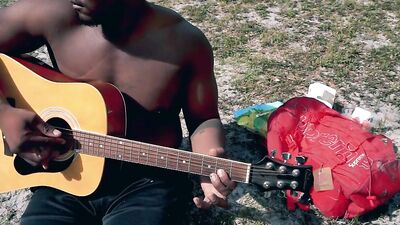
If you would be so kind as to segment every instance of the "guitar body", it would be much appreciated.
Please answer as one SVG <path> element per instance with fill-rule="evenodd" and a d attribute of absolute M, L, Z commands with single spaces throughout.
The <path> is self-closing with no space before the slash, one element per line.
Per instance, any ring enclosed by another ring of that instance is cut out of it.
<path fill-rule="evenodd" d="M 97 133 L 123 137 L 126 131 L 126 115 L 124 99 L 118 89 L 109 84 L 98 82 L 91 83 L 77 82 L 54 71 L 34 64 L 24 60 L 14 59 L 0 53 L 0 88 L 11 104 L 18 108 L 23 108 L 36 112 L 44 121 L 61 120 L 67 123 L 69 127 L 75 130 L 84 130 Z M 76 153 L 71 163 L 65 170 L 57 172 L 50 172 L 44 171 L 27 174 L 20 174 L 15 168 L 16 156 L 9 156 L 6 143 L 1 137 L 0 142 L 0 192 L 5 192 L 17 189 L 38 186 L 46 186 L 53 187 L 78 196 L 87 196 L 96 190 L 102 177 L 105 158 Z"/>

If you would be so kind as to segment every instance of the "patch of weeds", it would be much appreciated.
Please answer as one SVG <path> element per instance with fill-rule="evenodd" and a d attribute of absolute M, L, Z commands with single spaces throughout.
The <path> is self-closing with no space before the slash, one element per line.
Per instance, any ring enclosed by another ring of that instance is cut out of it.
<path fill-rule="evenodd" d="M 206 4 L 196 5 L 191 5 L 187 6 L 182 9 L 181 13 L 186 15 L 187 19 L 191 21 L 191 22 L 198 23 L 205 21 L 208 17 L 212 15 L 212 8 L 210 4 L 204 3 Z"/>
<path fill-rule="evenodd" d="M 269 14 L 270 14 L 268 10 L 268 6 L 264 4 L 257 4 L 255 8 L 256 12 L 262 17 L 267 18 Z"/>
<path fill-rule="evenodd" d="M 267 30 L 262 33 L 260 38 L 261 40 L 262 47 L 267 47 L 276 46 L 281 47 L 287 45 L 290 39 L 290 35 L 286 32 L 279 29 L 269 29 L 271 30 Z"/>
<path fill-rule="evenodd" d="M 15 3 L 15 0 L 0 0 L 0 7 L 11 5 L 14 1 Z"/>
<path fill-rule="evenodd" d="M 222 34 L 215 36 L 211 42 L 215 52 L 215 55 L 223 59 L 225 59 L 229 57 L 240 57 L 244 55 L 249 51 L 245 45 L 246 45 L 248 41 L 248 37 L 245 36 L 247 35 L 231 35 L 224 33 L 220 33 Z"/>
<path fill-rule="evenodd" d="M 383 47 L 372 49 L 369 55 L 368 60 L 370 63 L 375 63 L 376 69 L 376 70 L 381 71 L 393 71 L 395 70 L 395 66 L 398 66 L 397 62 L 400 62 L 400 49 L 398 48 L 394 48 L 391 46 L 383 46 Z"/>
<path fill-rule="evenodd" d="M 285 99 L 294 96 L 297 92 L 294 87 L 305 86 L 306 78 L 301 70 L 301 65 L 291 61 L 281 61 L 260 57 L 258 58 L 248 58 L 248 69 L 244 74 L 244 75 L 234 81 L 235 87 L 239 90 L 246 102 L 250 103 L 255 100 L 273 101 Z"/>
<path fill-rule="evenodd" d="M 256 3 L 260 0 L 218 0 L 216 1 L 227 3 L 241 4 L 242 3 Z"/>
<path fill-rule="evenodd" d="M 238 27 L 238 31 L 240 34 L 244 34 L 251 37 L 255 36 L 262 35 L 262 34 L 265 29 L 266 28 L 264 28 L 258 24 L 252 21 L 249 21 L 249 22 L 241 24 L 240 25 L 239 29 Z"/>

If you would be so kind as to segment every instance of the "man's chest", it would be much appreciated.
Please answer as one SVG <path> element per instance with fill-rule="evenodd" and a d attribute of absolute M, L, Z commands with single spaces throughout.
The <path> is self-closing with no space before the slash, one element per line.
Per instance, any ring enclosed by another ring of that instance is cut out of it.
<path fill-rule="evenodd" d="M 139 43 L 134 45 L 128 45 L 124 48 L 114 46 L 100 36 L 88 33 L 78 33 L 69 35 L 61 40 L 50 42 L 50 44 L 59 68 L 61 72 L 74 78 L 85 80 L 100 80 L 111 83 L 118 87 L 121 91 L 132 97 L 149 110 L 156 110 L 160 108 L 169 109 L 175 102 L 176 96 L 182 87 L 182 80 L 183 76 L 179 56 L 170 53 L 168 58 L 169 49 L 152 46 L 150 42 Z"/>

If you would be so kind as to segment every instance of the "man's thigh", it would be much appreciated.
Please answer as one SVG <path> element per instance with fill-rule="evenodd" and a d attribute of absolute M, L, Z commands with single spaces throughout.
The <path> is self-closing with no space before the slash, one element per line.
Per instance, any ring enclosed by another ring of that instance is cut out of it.
<path fill-rule="evenodd" d="M 43 187 L 35 191 L 29 204 L 21 219 L 21 225 L 74 225 L 89 224 L 87 225 L 101 224 L 101 222 L 97 223 L 92 209 L 89 204 L 86 205 L 73 196 L 55 189 Z"/>
<path fill-rule="evenodd" d="M 139 187 L 130 187 L 117 199 L 113 203 L 106 214 L 103 219 L 103 224 L 106 225 L 160 225 L 171 224 L 176 225 L 183 224 L 185 219 L 189 201 L 188 202 L 189 192 L 185 191 L 181 191 L 172 185 L 163 181 L 150 180 Z"/>

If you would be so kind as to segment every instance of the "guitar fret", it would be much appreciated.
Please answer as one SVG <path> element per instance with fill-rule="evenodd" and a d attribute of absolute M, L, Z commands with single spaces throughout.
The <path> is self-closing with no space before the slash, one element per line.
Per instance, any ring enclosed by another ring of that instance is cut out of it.
<path fill-rule="evenodd" d="M 216 165 L 216 160 L 209 157 L 204 157 L 205 166 L 204 164 L 203 169 L 203 170 L 206 175 L 207 173 L 207 176 L 212 173 L 215 172 L 215 167 L 214 169 L 213 165 Z"/>
<path fill-rule="evenodd" d="M 203 175 L 204 175 L 203 171 L 204 165 L 204 156 L 202 156 L 201 165 L 201 170 L 200 174 Z"/>
<path fill-rule="evenodd" d="M 129 153 L 129 159 L 130 161 L 134 161 L 132 155 L 132 150 L 130 150 Z M 124 145 L 124 153 L 126 150 L 126 146 L 124 143 L 123 147 Z"/>
<path fill-rule="evenodd" d="M 192 155 L 193 154 L 189 154 L 189 160 L 187 173 L 188 172 L 192 171 L 190 170 L 191 168 Z"/>
<path fill-rule="evenodd" d="M 157 160 L 157 165 L 162 168 L 167 168 L 167 157 L 164 155 L 167 155 L 167 151 L 163 151 L 161 148 L 157 148 L 158 155 Z"/>
<path fill-rule="evenodd" d="M 218 161 L 220 160 L 215 160 L 215 166 L 214 171 L 216 174 L 218 167 Z"/>
<path fill-rule="evenodd" d="M 181 161 L 181 156 L 180 152 L 177 152 L 177 157 L 176 164 L 177 162 L 176 169 L 176 170 L 181 171 L 180 167 L 181 163 L 182 159 Z"/>
<path fill-rule="evenodd" d="M 158 166 L 159 150 L 158 146 L 156 149 L 155 163 L 156 166 Z"/>
<path fill-rule="evenodd" d="M 103 157 L 110 157 L 110 155 L 108 155 L 104 148 L 102 148 L 101 142 L 101 138 L 102 137 L 98 136 L 96 138 L 96 147 L 98 150 L 98 151 L 103 153 L 103 155 L 102 153 Z"/>
<path fill-rule="evenodd" d="M 116 149 L 118 153 L 117 156 L 119 160 L 127 158 L 126 157 L 126 155 L 124 150 L 123 145 L 120 145 L 120 141 L 112 139 L 111 144 L 110 151 L 111 153 L 112 149 Z"/>
<path fill-rule="evenodd" d="M 176 169 L 177 165 L 177 156 L 175 152 L 171 151 L 169 152 L 168 153 L 168 168 L 171 169 Z"/>
<path fill-rule="evenodd" d="M 137 150 L 137 163 L 140 163 L 140 150 Z M 136 149 L 141 149 L 139 148 L 138 148 Z M 133 144 L 132 145 L 133 147 Z"/>
<path fill-rule="evenodd" d="M 157 165 L 157 149 L 155 152 L 154 149 L 152 150 L 150 145 L 148 146 L 149 150 L 149 160 L 148 165 L 155 166 Z"/>
<path fill-rule="evenodd" d="M 145 149 L 147 150 L 146 159 L 146 165 L 150 164 L 149 163 L 149 156 L 150 152 L 149 154 L 149 149 Z"/>
<path fill-rule="evenodd" d="M 189 171 L 189 167 L 188 162 L 189 160 L 187 156 L 187 153 L 183 151 L 179 152 L 178 153 L 178 166 L 177 166 L 179 171 L 183 171 L 185 172 Z"/>
<path fill-rule="evenodd" d="M 203 165 L 201 163 L 203 159 L 203 156 L 201 155 L 194 154 L 192 155 L 191 156 L 190 170 L 189 172 L 200 175 L 204 175 L 202 173 L 202 167 Z"/>
<path fill-rule="evenodd" d="M 168 166 L 169 157 L 169 153 L 167 150 L 166 163 L 166 168 L 170 168 Z"/>

